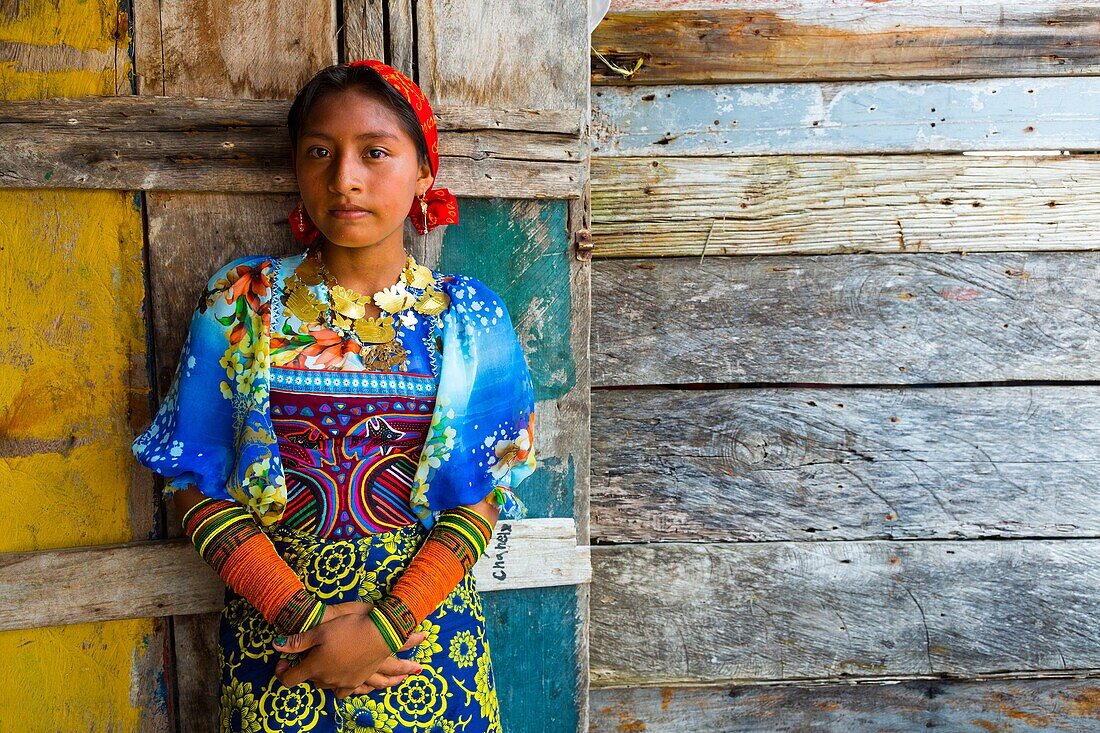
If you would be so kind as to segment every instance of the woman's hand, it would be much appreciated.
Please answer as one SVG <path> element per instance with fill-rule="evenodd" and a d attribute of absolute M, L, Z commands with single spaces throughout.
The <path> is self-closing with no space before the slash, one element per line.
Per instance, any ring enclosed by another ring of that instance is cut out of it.
<path fill-rule="evenodd" d="M 276 668 L 276 675 L 282 684 L 291 687 L 310 679 L 318 688 L 333 689 L 339 700 L 362 689 L 366 692 L 401 681 L 400 673 L 409 668 L 420 668 L 413 661 L 394 658 L 377 628 L 367 615 L 372 605 L 360 602 L 337 604 L 326 609 L 324 622 L 310 630 L 289 636 L 286 644 L 276 644 L 277 650 L 287 653 L 305 653 L 296 667 L 281 661 Z M 424 638 L 424 634 L 413 634 L 403 648 L 410 648 Z M 332 616 L 328 615 L 335 609 L 340 609 Z"/>

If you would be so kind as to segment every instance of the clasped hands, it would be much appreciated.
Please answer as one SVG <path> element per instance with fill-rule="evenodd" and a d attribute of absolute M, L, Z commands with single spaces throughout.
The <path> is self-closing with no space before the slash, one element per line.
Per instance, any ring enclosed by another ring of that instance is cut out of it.
<path fill-rule="evenodd" d="M 288 636 L 286 644 L 274 644 L 279 652 L 302 654 L 299 663 L 293 667 L 285 658 L 276 664 L 276 676 L 282 684 L 291 687 L 309 679 L 317 688 L 334 690 L 336 697 L 341 700 L 352 694 L 362 694 L 400 683 L 407 675 L 421 672 L 421 666 L 416 662 L 394 656 L 372 620 L 367 616 L 374 604 L 358 601 L 327 605 L 321 624 L 309 630 Z M 427 637 L 422 631 L 409 636 L 401 651 L 411 649 Z"/>

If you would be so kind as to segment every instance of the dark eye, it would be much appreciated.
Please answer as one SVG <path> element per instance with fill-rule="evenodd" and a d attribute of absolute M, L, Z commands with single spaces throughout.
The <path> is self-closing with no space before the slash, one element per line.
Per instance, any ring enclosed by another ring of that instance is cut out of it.
<path fill-rule="evenodd" d="M 386 155 L 386 151 L 385 151 L 381 149 L 376 148 L 368 150 L 368 154 L 372 157 L 375 157 L 372 154 L 376 152 L 383 153 L 381 154 Z M 377 159 L 381 159 L 379 158 L 374 158 Z"/>
<path fill-rule="evenodd" d="M 307 150 L 307 154 L 311 155 L 315 152 L 322 152 L 326 154 L 328 153 L 327 149 L 320 147 L 313 147 Z M 318 155 L 313 157 L 323 157 Z"/>

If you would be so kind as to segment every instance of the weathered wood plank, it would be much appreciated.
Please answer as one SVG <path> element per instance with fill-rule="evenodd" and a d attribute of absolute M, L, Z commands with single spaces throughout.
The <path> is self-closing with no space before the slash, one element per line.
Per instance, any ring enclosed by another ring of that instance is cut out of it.
<path fill-rule="evenodd" d="M 918 389 L 807 388 L 702 390 L 598 390 L 593 393 L 593 463 L 592 534 L 601 542 L 834 540 L 1008 537 L 1100 537 L 1100 463 L 1093 447 L 1100 442 L 1100 388 L 1089 386 L 1025 386 Z"/>
<path fill-rule="evenodd" d="M 678 543 L 592 547 L 592 684 L 622 685 L 860 676 L 947 675 L 971 676 L 1002 671 L 1091 670 L 1100 667 L 1100 635 L 1096 623 L 1100 600 L 1094 589 L 1100 579 L 1100 540 L 1044 540 L 872 542 Z"/>
<path fill-rule="evenodd" d="M 286 136 L 286 119 L 291 102 L 279 99 L 248 99 L 195 96 L 165 96 L 117 97 L 101 96 L 75 98 L 57 97 L 38 100 L 8 100 L 0 104 L 0 125 L 36 125 L 42 132 L 56 132 L 75 128 L 88 130 L 89 139 L 100 132 L 123 131 L 133 134 L 173 132 L 206 132 L 245 128 L 277 128 Z M 582 113 L 569 109 L 504 108 L 432 104 L 440 132 L 482 132 L 486 131 L 558 134 L 579 137 Z"/>
<path fill-rule="evenodd" d="M 596 386 L 792 382 L 860 384 L 910 384 L 1018 380 L 1100 380 L 1100 294 L 1094 284 L 1100 279 L 1100 255 L 1093 253 L 1048 253 L 924 254 L 626 259 L 598 260 L 593 267 L 592 381 Z"/>
<path fill-rule="evenodd" d="M 139 95 L 193 96 L 210 94 L 214 84 L 224 97 L 271 98 L 287 99 L 319 69 L 336 62 L 334 3 L 305 4 L 259 0 L 237 0 L 232 3 L 204 0 L 171 3 L 136 0 L 133 7 L 135 16 L 134 51 Z"/>
<path fill-rule="evenodd" d="M 934 82 L 792 83 L 724 85 L 614 86 L 597 88 L 592 97 L 592 149 L 595 156 L 699 156 L 765 154 L 842 154 L 1030 150 L 1100 150 L 1100 77 L 1032 78 Z"/>
<path fill-rule="evenodd" d="M 58 99 L 37 106 L 21 103 L 6 104 L 0 115 L 0 187 L 121 188 L 164 191 L 297 192 L 285 125 L 288 103 L 275 101 L 153 98 L 105 98 L 96 104 Z M 582 159 L 578 114 L 553 111 L 459 109 L 444 126 L 442 119 L 440 183 L 462 196 L 577 197 L 578 164 Z M 572 128 L 574 133 L 557 132 L 533 133 L 521 129 L 526 120 L 535 127 Z"/>
<path fill-rule="evenodd" d="M 113 546 L 67 549 L 29 553 L 0 554 L 0 631 L 95 621 L 156 616 L 203 614 L 221 610 L 225 586 L 185 539 L 162 542 L 139 542 Z M 498 520 L 490 544 L 473 569 L 479 591 L 486 592 L 523 588 L 536 588 L 587 583 L 592 578 L 588 546 L 577 546 L 573 519 Z"/>
<path fill-rule="evenodd" d="M 1100 166 L 1096 155 L 1043 157 L 927 155 L 867 156 L 765 156 L 698 158 L 595 158 L 591 165 L 594 257 L 636 257 L 703 254 L 828 254 L 862 252 L 934 252 L 1026 250 L 1091 250 L 1100 248 Z"/>
<path fill-rule="evenodd" d="M 946 680 L 903 680 L 877 684 L 777 684 L 611 688 L 593 688 L 591 697 L 592 733 L 621 733 L 625 731 L 721 731 L 725 733 L 905 733 L 921 730 L 943 730 L 960 733 L 1067 731 L 1086 733 L 1100 731 L 1097 703 L 1100 698 L 1100 683 L 1094 679 L 998 679 L 973 682 Z"/>
<path fill-rule="evenodd" d="M 894 1 L 880 4 L 841 2 L 731 2 L 713 1 L 690 4 L 661 2 L 617 3 L 592 34 L 592 48 L 616 65 L 632 70 L 639 58 L 643 65 L 627 78 L 592 54 L 592 84 L 676 84 L 759 81 L 805 81 L 862 79 L 951 78 L 1093 74 L 1100 72 L 1100 30 L 1094 5 L 1084 2 L 979 3 Z"/>
<path fill-rule="evenodd" d="M 495 199 L 462 201 L 462 226 L 447 228 L 439 265 L 444 271 L 470 274 L 483 280 L 506 300 L 531 371 L 536 397 L 536 443 L 540 450 L 539 469 L 520 487 L 531 516 L 575 516 L 579 533 L 587 531 L 589 435 L 587 430 L 589 403 L 586 363 L 589 286 L 586 267 L 573 259 L 567 234 L 575 224 L 564 202 Z M 584 730 L 574 713 L 583 721 L 587 697 L 587 585 L 507 594 L 486 600 L 486 633 L 493 641 L 493 664 L 498 679 L 538 681 L 500 686 L 502 717 L 511 731 L 535 730 L 531 726 L 553 718 L 556 730 Z M 532 653 L 531 636 L 545 653 Z M 581 206 L 579 198 L 567 206 Z M 561 718 L 553 711 L 569 711 Z M 479 235 L 490 230 L 492 238 Z"/>
<path fill-rule="evenodd" d="M 384 2 L 392 4 L 393 0 L 347 0 L 340 5 L 342 10 L 343 46 L 348 61 L 369 58 L 384 59 L 387 42 L 384 31 Z"/>

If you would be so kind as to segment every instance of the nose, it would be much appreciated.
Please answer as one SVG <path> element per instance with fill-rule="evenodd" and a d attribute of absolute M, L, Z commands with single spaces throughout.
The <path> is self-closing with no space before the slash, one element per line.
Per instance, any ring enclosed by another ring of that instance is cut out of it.
<path fill-rule="evenodd" d="M 338 155 L 334 166 L 331 168 L 333 175 L 330 185 L 330 190 L 341 195 L 362 191 L 361 168 L 358 158 L 354 152 L 346 152 Z"/>

